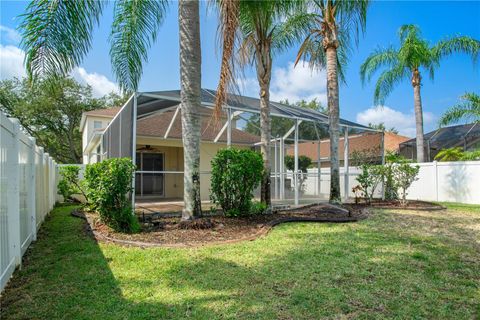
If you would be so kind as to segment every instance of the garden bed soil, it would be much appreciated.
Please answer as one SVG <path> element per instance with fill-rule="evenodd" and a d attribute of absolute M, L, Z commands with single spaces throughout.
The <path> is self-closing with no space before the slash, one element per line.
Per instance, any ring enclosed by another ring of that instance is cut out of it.
<path fill-rule="evenodd" d="M 438 204 L 430 202 L 417 200 L 408 200 L 406 205 L 404 206 L 397 200 L 389 200 L 373 199 L 370 205 L 364 203 L 363 198 L 359 204 L 350 204 L 355 207 L 362 208 L 371 207 L 381 209 L 390 209 L 413 210 L 442 210 L 446 209 L 446 208 Z"/>
<path fill-rule="evenodd" d="M 142 232 L 134 234 L 118 233 L 99 221 L 98 215 L 92 213 L 76 211 L 71 214 L 85 218 L 88 222 L 88 229 L 98 240 L 118 243 L 124 245 L 146 247 L 190 247 L 232 243 L 255 239 L 266 234 L 276 225 L 287 222 L 310 222 L 339 223 L 354 222 L 368 217 L 368 211 L 365 207 L 346 205 L 342 208 L 324 204 L 318 204 L 295 209 L 286 210 L 268 214 L 246 217 L 233 218 L 217 215 L 201 218 L 191 223 L 182 223 L 178 217 L 157 217 L 148 223 L 142 223 Z"/>

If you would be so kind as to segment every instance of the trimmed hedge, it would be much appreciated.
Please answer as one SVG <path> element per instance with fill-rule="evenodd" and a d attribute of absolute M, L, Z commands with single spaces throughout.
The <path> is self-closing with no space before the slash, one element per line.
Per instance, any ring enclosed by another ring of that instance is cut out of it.
<path fill-rule="evenodd" d="M 211 199 L 214 203 L 220 205 L 226 216 L 239 216 L 263 212 L 258 206 L 252 207 L 253 190 L 259 186 L 263 173 L 263 161 L 260 154 L 251 150 L 243 149 L 230 148 L 220 150 L 211 162 L 212 169 L 211 186 Z"/>
<path fill-rule="evenodd" d="M 133 191 L 132 184 L 132 178 L 135 171 L 135 166 L 129 158 L 111 158 L 98 163 L 87 165 L 85 173 L 85 177 L 90 208 L 98 212 L 102 221 L 113 229 L 117 231 L 130 233 L 139 231 L 140 227 L 137 219 L 132 209 L 131 202 L 127 194 Z"/>

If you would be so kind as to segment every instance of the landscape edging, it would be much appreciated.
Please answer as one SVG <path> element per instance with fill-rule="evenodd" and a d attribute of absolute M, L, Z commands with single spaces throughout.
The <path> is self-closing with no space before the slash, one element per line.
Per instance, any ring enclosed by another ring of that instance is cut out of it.
<path fill-rule="evenodd" d="M 120 239 L 105 235 L 104 233 L 94 230 L 92 227 L 93 222 L 83 213 L 78 212 L 75 208 L 71 213 L 71 215 L 85 220 L 89 230 L 96 240 L 130 246 L 145 248 L 152 248 L 156 247 L 169 248 L 191 248 L 213 246 L 237 243 L 245 241 L 252 241 L 266 235 L 276 226 L 283 223 L 296 222 L 334 223 L 344 223 L 357 222 L 366 219 L 366 216 L 359 218 L 343 218 L 333 219 L 309 217 L 288 217 L 276 219 L 268 222 L 253 235 L 236 239 L 217 241 L 213 241 L 208 243 L 194 244 L 179 243 L 175 244 L 167 244 Z M 363 210 L 368 211 L 365 207 Z"/>

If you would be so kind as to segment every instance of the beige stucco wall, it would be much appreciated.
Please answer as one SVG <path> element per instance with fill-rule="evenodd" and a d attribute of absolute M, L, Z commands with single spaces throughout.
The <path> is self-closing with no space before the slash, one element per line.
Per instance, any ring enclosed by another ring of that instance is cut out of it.
<path fill-rule="evenodd" d="M 157 152 L 163 152 L 165 155 L 165 171 L 183 171 L 183 146 L 181 140 L 166 140 L 158 138 L 144 137 L 137 137 L 137 147 L 148 145 Z M 200 167 L 201 175 L 200 179 L 201 189 L 201 196 L 202 200 L 208 200 L 209 198 L 210 181 L 211 161 L 218 151 L 223 148 L 226 148 L 226 144 L 222 143 L 201 142 L 200 151 Z M 183 174 L 166 174 L 165 179 L 165 198 L 183 198 Z M 249 148 L 249 146 L 241 145 L 233 145 L 234 147 L 241 148 Z"/>
<path fill-rule="evenodd" d="M 82 140 L 83 162 L 85 164 L 92 163 L 92 154 L 96 152 L 95 147 L 89 152 L 86 152 L 86 147 L 91 138 L 94 131 L 94 121 L 101 121 L 103 129 L 107 127 L 112 118 L 110 117 L 106 117 L 90 116 L 89 114 L 86 118 L 82 133 Z"/>

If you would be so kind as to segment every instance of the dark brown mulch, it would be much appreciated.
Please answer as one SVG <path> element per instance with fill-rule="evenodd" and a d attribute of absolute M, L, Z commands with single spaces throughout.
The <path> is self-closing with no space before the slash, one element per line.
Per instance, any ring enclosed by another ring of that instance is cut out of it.
<path fill-rule="evenodd" d="M 442 206 L 435 203 L 425 201 L 415 200 L 408 200 L 405 206 L 401 204 L 399 200 L 389 200 L 373 199 L 370 205 L 364 204 L 363 200 L 358 204 L 349 204 L 353 207 L 363 208 L 370 207 L 382 209 L 393 209 L 414 210 L 442 210 L 447 209 Z"/>
<path fill-rule="evenodd" d="M 86 218 L 92 232 L 97 239 L 127 245 L 146 247 L 160 246 L 169 247 L 189 247 L 231 243 L 255 239 L 268 233 L 271 228 L 278 224 L 288 222 L 307 222 L 340 223 L 353 222 L 367 218 L 368 212 L 366 208 L 347 206 L 343 208 L 338 208 L 325 204 L 317 204 L 291 210 L 287 210 L 269 214 L 238 218 L 231 218 L 223 216 L 210 216 L 186 223 L 175 217 L 159 217 L 147 224 L 142 224 L 142 232 L 135 234 L 125 234 L 116 232 L 100 222 L 96 214 L 76 212 L 72 214 Z"/>

